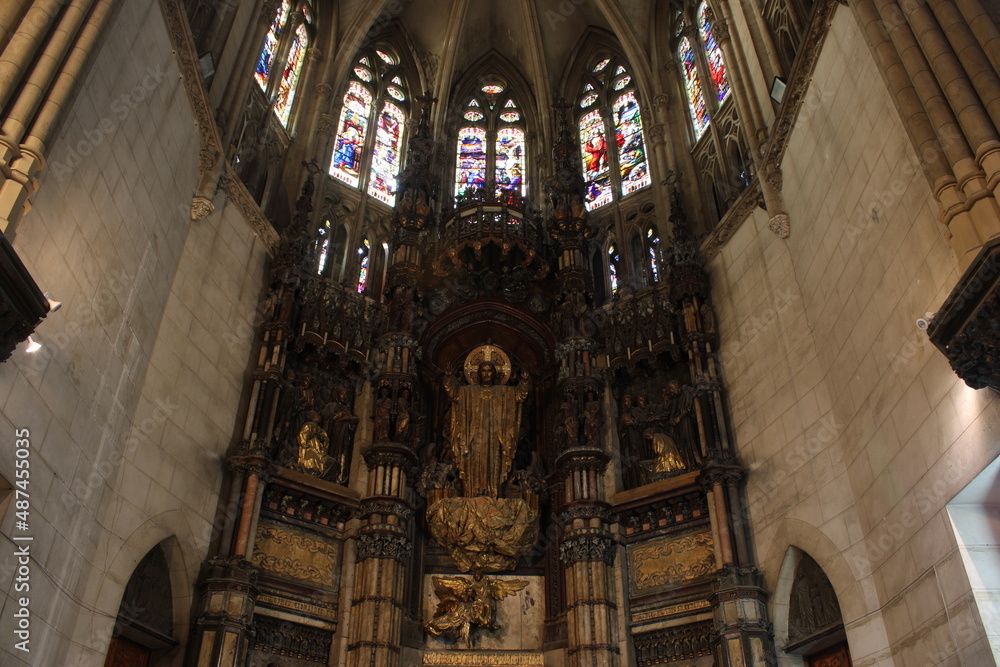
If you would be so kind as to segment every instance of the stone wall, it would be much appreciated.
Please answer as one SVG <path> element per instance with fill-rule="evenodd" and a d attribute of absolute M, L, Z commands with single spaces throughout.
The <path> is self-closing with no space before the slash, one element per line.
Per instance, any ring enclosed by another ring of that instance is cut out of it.
<path fill-rule="evenodd" d="M 837 590 L 855 664 L 952 665 L 957 652 L 964 664 L 987 664 L 988 642 L 970 603 L 972 597 L 944 505 L 1000 452 L 1000 410 L 991 392 L 969 390 L 915 325 L 916 319 L 938 308 L 958 280 L 957 264 L 934 213 L 937 207 L 870 52 L 849 10 L 838 8 L 784 161 L 784 191 L 792 225 L 791 238 L 783 242 L 767 229 L 767 214 L 759 208 L 710 263 L 723 343 L 721 353 L 730 393 L 737 443 L 750 472 L 748 491 L 757 552 L 773 592 L 789 545 L 799 547 L 817 560 Z M 787 624 L 775 624 L 779 650 L 787 638 Z M 772 617 L 781 618 L 778 607 L 788 600 L 772 599 Z M 786 664 L 802 664 L 786 655 Z"/>
<path fill-rule="evenodd" d="M 252 339 L 251 327 L 266 254 L 239 213 L 219 197 L 215 215 L 191 225 L 188 208 L 198 175 L 198 139 L 158 4 L 152 0 L 133 0 L 119 5 L 54 141 L 33 210 L 21 222 L 13 245 L 38 283 L 64 305 L 43 322 L 35 337 L 44 347 L 32 356 L 21 347 L 0 370 L 0 429 L 29 428 L 31 435 L 31 580 L 31 654 L 13 650 L 14 516 L 9 512 L 0 526 L 0 584 L 5 602 L 0 621 L 0 661 L 5 664 L 102 665 L 124 587 L 135 566 L 150 548 L 165 539 L 174 590 L 175 638 L 186 639 L 196 571 L 207 554 L 222 472 L 220 458 L 230 443 Z M 14 456 L 0 459 L 0 475 L 14 479 Z M 167 662 L 181 665 L 181 650 L 176 648 Z"/>

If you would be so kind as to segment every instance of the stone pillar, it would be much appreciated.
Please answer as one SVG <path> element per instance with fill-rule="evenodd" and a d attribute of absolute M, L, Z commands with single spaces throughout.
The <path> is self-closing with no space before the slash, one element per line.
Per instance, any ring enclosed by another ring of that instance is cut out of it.
<path fill-rule="evenodd" d="M 347 664 L 352 667 L 395 667 L 400 664 L 401 641 L 407 566 L 412 548 L 412 509 L 406 498 L 411 471 L 417 464 L 416 456 L 410 448 L 387 440 L 381 440 L 373 443 L 362 452 L 369 471 L 367 493 L 360 512 L 364 522 L 359 531 L 351 605 L 352 609 L 347 650 Z"/>
<path fill-rule="evenodd" d="M 616 544 L 609 527 L 611 511 L 603 490 L 604 471 L 609 461 L 608 454 L 590 447 L 567 449 L 556 462 L 563 493 L 562 506 L 558 516 L 561 528 L 560 555 L 565 585 L 566 619 L 568 642 L 566 654 L 568 667 L 581 667 L 595 665 L 610 667 L 620 664 L 620 654 L 614 584 L 614 560 Z"/>
<path fill-rule="evenodd" d="M 44 167 L 46 144 L 57 124 L 86 62 L 109 15 L 114 0 L 82 0 L 68 9 L 40 55 L 35 58 L 38 45 L 47 38 L 56 9 L 55 4 L 40 0 L 28 12 L 0 60 L 0 108 L 13 98 L 14 105 L 3 118 L 3 130 L 0 134 L 0 231 L 10 238 L 17 221 L 28 207 L 27 200 L 38 189 L 36 174 Z"/>
<path fill-rule="evenodd" d="M 234 667 L 245 664 L 252 640 L 251 629 L 258 591 L 255 586 L 258 572 L 252 561 L 257 519 L 269 475 L 270 463 L 263 453 L 251 451 L 245 455 L 236 455 L 229 462 L 234 476 L 232 482 L 233 497 L 239 499 L 227 507 L 224 534 L 229 543 L 220 550 L 226 554 L 208 561 L 208 573 L 201 586 L 201 607 L 195 625 L 187 663 L 201 667 Z"/>
<path fill-rule="evenodd" d="M 718 667 L 771 667 L 777 665 L 767 614 L 767 595 L 764 591 L 764 578 L 749 559 L 748 545 L 739 543 L 737 532 L 742 540 L 748 537 L 742 528 L 744 522 L 741 498 L 741 483 L 745 477 L 743 469 L 733 462 L 729 465 L 713 466 L 702 471 L 701 480 L 704 489 L 711 499 L 709 509 L 718 535 L 717 554 L 723 565 L 716 575 L 710 599 L 715 617 L 714 650 Z"/>

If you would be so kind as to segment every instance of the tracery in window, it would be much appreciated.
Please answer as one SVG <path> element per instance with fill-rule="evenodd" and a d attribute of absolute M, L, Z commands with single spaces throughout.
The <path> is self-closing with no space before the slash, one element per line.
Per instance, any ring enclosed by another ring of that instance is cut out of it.
<path fill-rule="evenodd" d="M 403 138 L 408 109 L 408 97 L 399 59 L 386 48 L 382 47 L 362 53 L 356 62 L 344 97 L 329 174 L 353 187 L 362 188 L 372 197 L 390 206 L 394 205 L 402 159 Z"/>
<path fill-rule="evenodd" d="M 579 107 L 583 113 L 578 122 L 579 139 L 586 193 L 585 204 L 589 211 L 614 201 L 616 196 L 625 196 L 649 185 L 651 181 L 646 153 L 639 100 L 634 81 L 627 68 L 612 56 L 603 58 L 589 68 L 590 74 L 586 75 L 579 98 Z M 607 141 L 613 133 L 614 142 Z"/>
<path fill-rule="evenodd" d="M 519 204 L 527 191 L 526 177 L 527 169 L 525 118 L 517 102 L 503 83 L 495 82 L 483 85 L 465 104 L 461 117 L 467 122 L 459 128 L 456 153 L 455 196 L 463 200 L 483 200 L 488 198 L 506 204 Z"/>

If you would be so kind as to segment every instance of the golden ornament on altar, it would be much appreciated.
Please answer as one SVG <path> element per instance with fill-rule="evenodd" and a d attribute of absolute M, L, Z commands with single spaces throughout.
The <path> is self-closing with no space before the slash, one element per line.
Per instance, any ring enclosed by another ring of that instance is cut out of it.
<path fill-rule="evenodd" d="M 479 383 L 479 367 L 482 362 L 491 362 L 499 373 L 497 384 L 504 384 L 509 381 L 511 373 L 511 363 L 507 354 L 501 349 L 493 345 L 487 344 L 472 350 L 467 356 L 464 363 L 464 372 L 466 380 L 471 384 Z"/>
<path fill-rule="evenodd" d="M 432 620 L 425 625 L 426 632 L 436 636 L 447 635 L 456 640 L 463 640 L 467 648 L 472 648 L 471 631 L 475 626 L 492 630 L 501 629 L 496 622 L 495 602 L 513 595 L 527 586 L 528 582 L 524 580 L 514 580 L 488 579 L 477 573 L 472 580 L 462 577 L 452 577 L 438 576 L 433 577 L 435 592 L 439 599 L 439 603 Z"/>

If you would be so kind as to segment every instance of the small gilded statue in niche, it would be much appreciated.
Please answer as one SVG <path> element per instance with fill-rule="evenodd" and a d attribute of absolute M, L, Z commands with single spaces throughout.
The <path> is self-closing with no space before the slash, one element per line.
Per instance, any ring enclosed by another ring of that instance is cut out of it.
<path fill-rule="evenodd" d="M 496 602 L 514 594 L 526 587 L 529 583 L 524 580 L 504 580 L 493 578 L 484 578 L 481 572 L 476 572 L 471 580 L 464 577 L 433 576 L 435 592 L 439 600 L 434 616 L 425 626 L 425 630 L 430 634 L 437 636 L 447 635 L 456 641 L 462 640 L 467 648 L 472 648 L 471 630 L 478 627 L 493 630 L 501 629 L 496 620 Z"/>
<path fill-rule="evenodd" d="M 298 450 L 297 465 L 304 471 L 318 476 L 326 472 L 330 457 L 328 455 L 329 441 L 327 433 L 319 424 L 320 419 L 318 414 L 314 410 L 310 410 L 305 413 L 304 421 L 299 430 L 297 437 Z"/>

